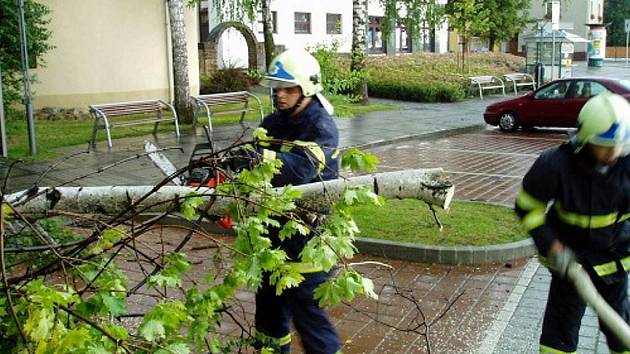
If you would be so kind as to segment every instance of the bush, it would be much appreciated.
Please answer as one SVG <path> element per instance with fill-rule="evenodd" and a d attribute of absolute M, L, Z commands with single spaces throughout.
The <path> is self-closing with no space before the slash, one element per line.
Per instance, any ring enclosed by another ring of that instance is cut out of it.
<path fill-rule="evenodd" d="M 245 70 L 238 68 L 226 68 L 224 69 L 219 69 L 209 77 L 201 76 L 200 81 L 200 94 L 205 94 L 229 92 L 241 91 L 245 91 L 249 90 L 252 84 L 252 80 Z"/>
<path fill-rule="evenodd" d="M 406 81 L 397 79 L 393 77 L 388 79 L 372 79 L 368 80 L 368 92 L 370 96 L 410 101 L 425 102 L 453 102 L 462 100 L 465 96 L 465 90 L 458 84 L 449 82 L 431 81 Z"/>
<path fill-rule="evenodd" d="M 365 72 L 350 71 L 350 60 L 346 55 L 338 53 L 339 43 L 335 41 L 329 46 L 322 44 L 310 49 L 311 54 L 318 60 L 321 70 L 322 82 L 325 94 L 336 95 L 347 95 L 350 101 L 355 101 L 351 94 L 359 83 L 365 76 Z"/>
<path fill-rule="evenodd" d="M 450 102 L 462 100 L 466 96 L 469 86 L 468 76 L 479 75 L 494 75 L 499 76 L 507 73 L 520 71 L 525 62 L 523 58 L 503 53 L 486 53 L 470 54 L 467 58 L 468 73 L 461 75 L 456 54 L 415 53 L 406 55 L 394 56 L 373 56 L 368 59 L 368 91 L 370 96 L 424 102 Z"/>

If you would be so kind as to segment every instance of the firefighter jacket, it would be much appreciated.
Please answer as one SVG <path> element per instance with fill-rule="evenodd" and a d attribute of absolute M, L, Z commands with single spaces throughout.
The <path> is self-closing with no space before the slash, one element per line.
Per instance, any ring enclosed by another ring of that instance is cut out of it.
<path fill-rule="evenodd" d="M 295 116 L 290 117 L 280 112 L 275 112 L 264 119 L 261 126 L 267 130 L 267 135 L 282 142 L 272 144 L 261 151 L 264 156 L 274 156 L 283 162 L 281 172 L 272 178 L 272 185 L 278 187 L 290 184 L 297 185 L 324 180 L 336 179 L 338 175 L 337 149 L 339 137 L 335 123 L 330 115 L 322 106 L 318 100 L 314 97 L 303 111 Z M 278 247 L 284 250 L 291 261 L 298 261 L 300 253 L 310 238 L 299 235 L 294 236 L 281 242 L 278 237 L 270 237 L 274 247 Z M 301 272 L 306 273 L 322 270 L 313 268 L 309 265 L 295 264 L 298 268 L 302 266 Z M 270 232 L 271 236 L 277 233 L 277 229 L 272 228 Z M 281 219 L 279 223 L 283 224 L 285 220 Z"/>
<path fill-rule="evenodd" d="M 592 267 L 596 274 L 606 281 L 611 281 L 621 276 L 630 269 L 630 171 L 630 157 L 621 158 L 604 172 L 599 169 L 591 162 L 585 149 L 576 154 L 573 142 L 569 142 L 545 152 L 539 157 L 523 179 L 521 190 L 517 196 L 515 208 L 525 227 L 533 238 L 540 255 L 546 255 L 553 241 L 558 240 L 572 249 L 576 254 L 578 260 L 584 267 Z"/>
<path fill-rule="evenodd" d="M 272 183 L 276 188 L 288 184 L 297 185 L 324 180 L 336 179 L 338 175 L 338 162 L 336 154 L 339 138 L 336 126 L 332 118 L 314 96 L 307 107 L 296 116 L 290 117 L 280 112 L 275 112 L 264 119 L 261 126 L 267 130 L 267 135 L 275 139 L 282 140 L 283 144 L 277 143 L 263 149 L 263 155 L 274 156 L 284 162 L 280 173 L 273 178 Z"/>

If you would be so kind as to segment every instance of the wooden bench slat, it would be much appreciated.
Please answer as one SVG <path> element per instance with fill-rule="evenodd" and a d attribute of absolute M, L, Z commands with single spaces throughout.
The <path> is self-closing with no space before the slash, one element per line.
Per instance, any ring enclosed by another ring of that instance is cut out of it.
<path fill-rule="evenodd" d="M 232 92 L 191 96 L 191 98 L 195 105 L 195 112 L 193 120 L 193 128 L 196 127 L 201 112 L 204 112 L 208 119 L 208 127 L 211 135 L 213 130 L 212 125 L 212 115 L 223 115 L 237 113 L 241 113 L 240 121 L 242 123 L 246 113 L 256 110 L 249 106 L 250 96 L 257 102 L 261 122 L 263 118 L 263 114 L 262 104 L 260 100 L 257 96 L 253 95 L 247 91 Z M 213 109 L 215 107 L 221 107 L 220 111 Z M 240 104 L 240 108 L 237 106 Z"/>
<path fill-rule="evenodd" d="M 140 101 L 118 102 L 114 103 L 90 105 L 89 109 L 95 120 L 92 139 L 93 146 L 96 141 L 96 137 L 98 129 L 105 129 L 107 133 L 108 148 L 112 147 L 110 128 L 116 127 L 137 125 L 155 123 L 154 132 L 157 132 L 157 128 L 159 123 L 167 121 L 173 121 L 174 123 L 177 137 L 179 137 L 179 128 L 177 115 L 173 107 L 164 101 L 160 100 L 144 100 Z M 144 115 L 141 118 L 121 121 L 111 121 L 111 117 L 117 117 L 129 115 L 140 115 Z M 166 112 L 170 111 L 171 113 L 164 116 L 160 115 L 162 111 Z M 146 118 L 148 114 L 153 114 L 154 118 Z M 103 123 L 99 123 L 100 120 L 105 120 Z"/>
<path fill-rule="evenodd" d="M 495 76 L 487 75 L 483 75 L 481 76 L 470 76 L 469 78 L 471 86 L 476 85 L 479 90 L 479 95 L 482 100 L 483 98 L 483 91 L 486 90 L 497 89 L 501 88 L 505 97 L 505 85 L 503 81 L 499 78 Z"/>

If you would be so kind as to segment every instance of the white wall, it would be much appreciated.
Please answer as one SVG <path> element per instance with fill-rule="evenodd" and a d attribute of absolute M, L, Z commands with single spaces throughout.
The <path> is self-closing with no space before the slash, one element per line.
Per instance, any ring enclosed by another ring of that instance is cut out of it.
<path fill-rule="evenodd" d="M 37 109 L 43 106 L 68 107 L 86 107 L 91 104 L 152 98 L 170 99 L 170 53 L 168 45 L 169 30 L 167 25 L 166 4 L 163 0 L 62 0 L 41 0 L 51 11 L 49 28 L 52 33 L 50 44 L 54 46 L 44 57 L 45 64 L 31 71 L 37 76 L 38 82 L 34 84 L 34 104 Z M 199 89 L 198 42 L 198 17 L 195 9 L 186 8 L 185 12 L 191 93 L 195 94 Z"/>
<path fill-rule="evenodd" d="M 560 12 L 560 28 L 584 38 L 588 37 L 588 28 L 585 24 L 590 22 L 590 12 L 591 2 L 594 2 L 593 6 L 597 7 L 597 2 L 602 0 L 573 0 L 569 1 L 561 1 Z M 529 14 L 531 18 L 542 20 L 545 14 L 545 7 L 543 3 L 539 1 L 531 1 L 530 6 Z M 583 43 L 575 43 L 575 52 L 586 52 L 586 45 Z M 519 35 L 519 51 L 525 43 L 522 39 L 522 35 L 532 31 L 532 26 Z M 545 26 L 550 26 L 550 20 L 545 23 Z"/>

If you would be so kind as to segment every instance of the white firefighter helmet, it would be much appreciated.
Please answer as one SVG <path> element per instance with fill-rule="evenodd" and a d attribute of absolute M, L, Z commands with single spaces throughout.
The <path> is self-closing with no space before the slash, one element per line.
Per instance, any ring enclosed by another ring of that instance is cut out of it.
<path fill-rule="evenodd" d="M 261 79 L 260 84 L 267 87 L 276 88 L 300 86 L 304 96 L 313 96 L 322 91 L 323 89 L 319 62 L 309 53 L 303 49 L 289 49 L 278 55 L 274 58 L 269 66 L 268 71 Z"/>
<path fill-rule="evenodd" d="M 609 93 L 603 93 L 593 97 L 586 102 L 579 114 L 576 138 L 578 145 L 583 146 L 587 144 L 612 147 L 623 147 L 625 152 L 630 144 L 630 105 L 626 99 L 620 95 Z"/>

